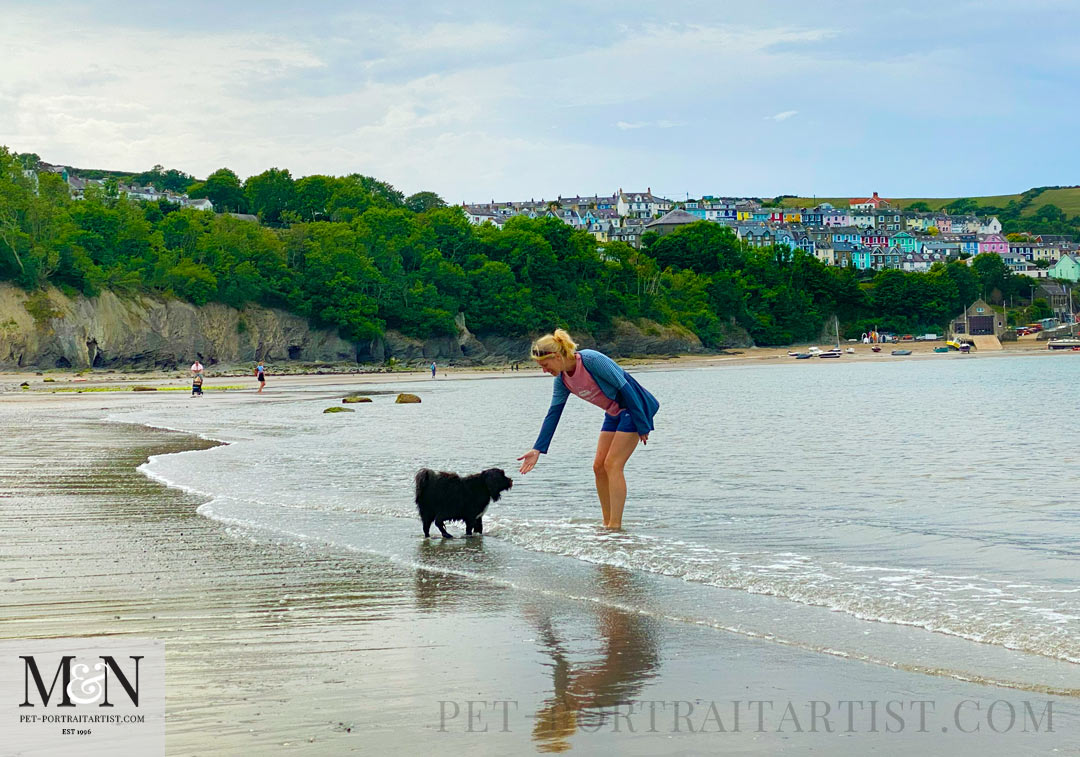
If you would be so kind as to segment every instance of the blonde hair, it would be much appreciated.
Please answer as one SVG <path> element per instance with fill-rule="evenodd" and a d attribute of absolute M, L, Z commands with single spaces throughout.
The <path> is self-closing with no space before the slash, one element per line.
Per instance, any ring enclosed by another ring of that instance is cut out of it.
<path fill-rule="evenodd" d="M 531 350 L 531 356 L 535 361 L 553 355 L 558 355 L 567 360 L 574 356 L 577 345 L 572 339 L 569 333 L 562 329 L 556 329 L 553 333 L 542 336 L 533 342 Z"/>

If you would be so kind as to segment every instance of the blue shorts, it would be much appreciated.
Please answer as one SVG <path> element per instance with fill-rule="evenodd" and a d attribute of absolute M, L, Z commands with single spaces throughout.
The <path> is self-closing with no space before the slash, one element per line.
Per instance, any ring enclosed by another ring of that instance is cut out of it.
<path fill-rule="evenodd" d="M 623 410 L 616 416 L 609 415 L 605 412 L 604 420 L 601 431 L 604 432 L 612 432 L 616 431 L 623 432 L 637 433 L 636 427 L 628 410 Z"/>

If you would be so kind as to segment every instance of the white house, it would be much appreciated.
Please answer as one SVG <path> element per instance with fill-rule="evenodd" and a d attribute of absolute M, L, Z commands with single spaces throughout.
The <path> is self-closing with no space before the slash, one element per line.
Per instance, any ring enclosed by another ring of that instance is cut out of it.
<path fill-rule="evenodd" d="M 651 188 L 647 188 L 646 192 L 626 193 L 621 188 L 617 194 L 618 198 L 616 207 L 620 216 L 644 219 L 650 219 L 670 211 L 672 207 L 671 201 L 654 196 L 651 192 Z"/>

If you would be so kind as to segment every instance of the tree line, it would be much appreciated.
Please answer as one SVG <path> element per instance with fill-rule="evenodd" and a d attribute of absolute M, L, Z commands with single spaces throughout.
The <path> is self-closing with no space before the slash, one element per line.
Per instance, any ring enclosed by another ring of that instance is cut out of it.
<path fill-rule="evenodd" d="M 73 200 L 61 176 L 50 173 L 26 176 L 20 156 L 0 147 L 0 277 L 31 291 L 53 284 L 70 295 L 153 293 L 202 305 L 215 300 L 239 308 L 251 302 L 286 309 L 360 342 L 394 329 L 419 339 L 456 333 L 455 316 L 462 312 L 471 331 L 520 337 L 559 326 L 602 336 L 615 319 L 644 320 L 689 329 L 711 348 L 725 347 L 735 326 L 745 329 L 759 346 L 817 340 L 835 313 L 843 330 L 856 336 L 871 326 L 905 332 L 939 329 L 980 295 L 998 301 L 1029 296 L 1028 281 L 1012 274 L 997 255 L 980 255 L 972 263 L 936 264 L 928 274 L 889 270 L 872 273 L 827 266 L 800 249 L 748 247 L 728 228 L 703 220 L 662 237 L 648 235 L 641 251 L 620 242 L 603 242 L 554 218 L 512 218 L 501 228 L 471 225 L 460 208 L 447 206 L 435 193 L 421 192 L 408 197 L 383 181 L 361 175 L 292 177 L 287 170 L 272 169 L 242 182 L 227 168 L 188 184 L 188 193 L 209 196 L 217 207 L 257 213 L 266 223 L 159 202 L 133 201 L 108 188 L 89 187 L 84 199 Z"/>

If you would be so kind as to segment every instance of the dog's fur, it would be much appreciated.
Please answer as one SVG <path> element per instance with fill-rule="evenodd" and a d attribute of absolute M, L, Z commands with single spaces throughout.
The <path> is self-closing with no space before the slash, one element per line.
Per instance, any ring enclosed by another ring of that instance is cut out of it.
<path fill-rule="evenodd" d="M 474 530 L 478 535 L 482 533 L 482 516 L 490 502 L 499 500 L 502 493 L 510 489 L 513 483 L 501 469 L 494 468 L 464 477 L 448 472 L 437 472 L 423 467 L 415 476 L 415 500 L 422 522 L 425 537 L 429 537 L 430 526 L 433 522 L 444 538 L 454 538 L 445 528 L 443 522 L 459 520 L 465 523 L 467 536 L 471 536 Z"/>

